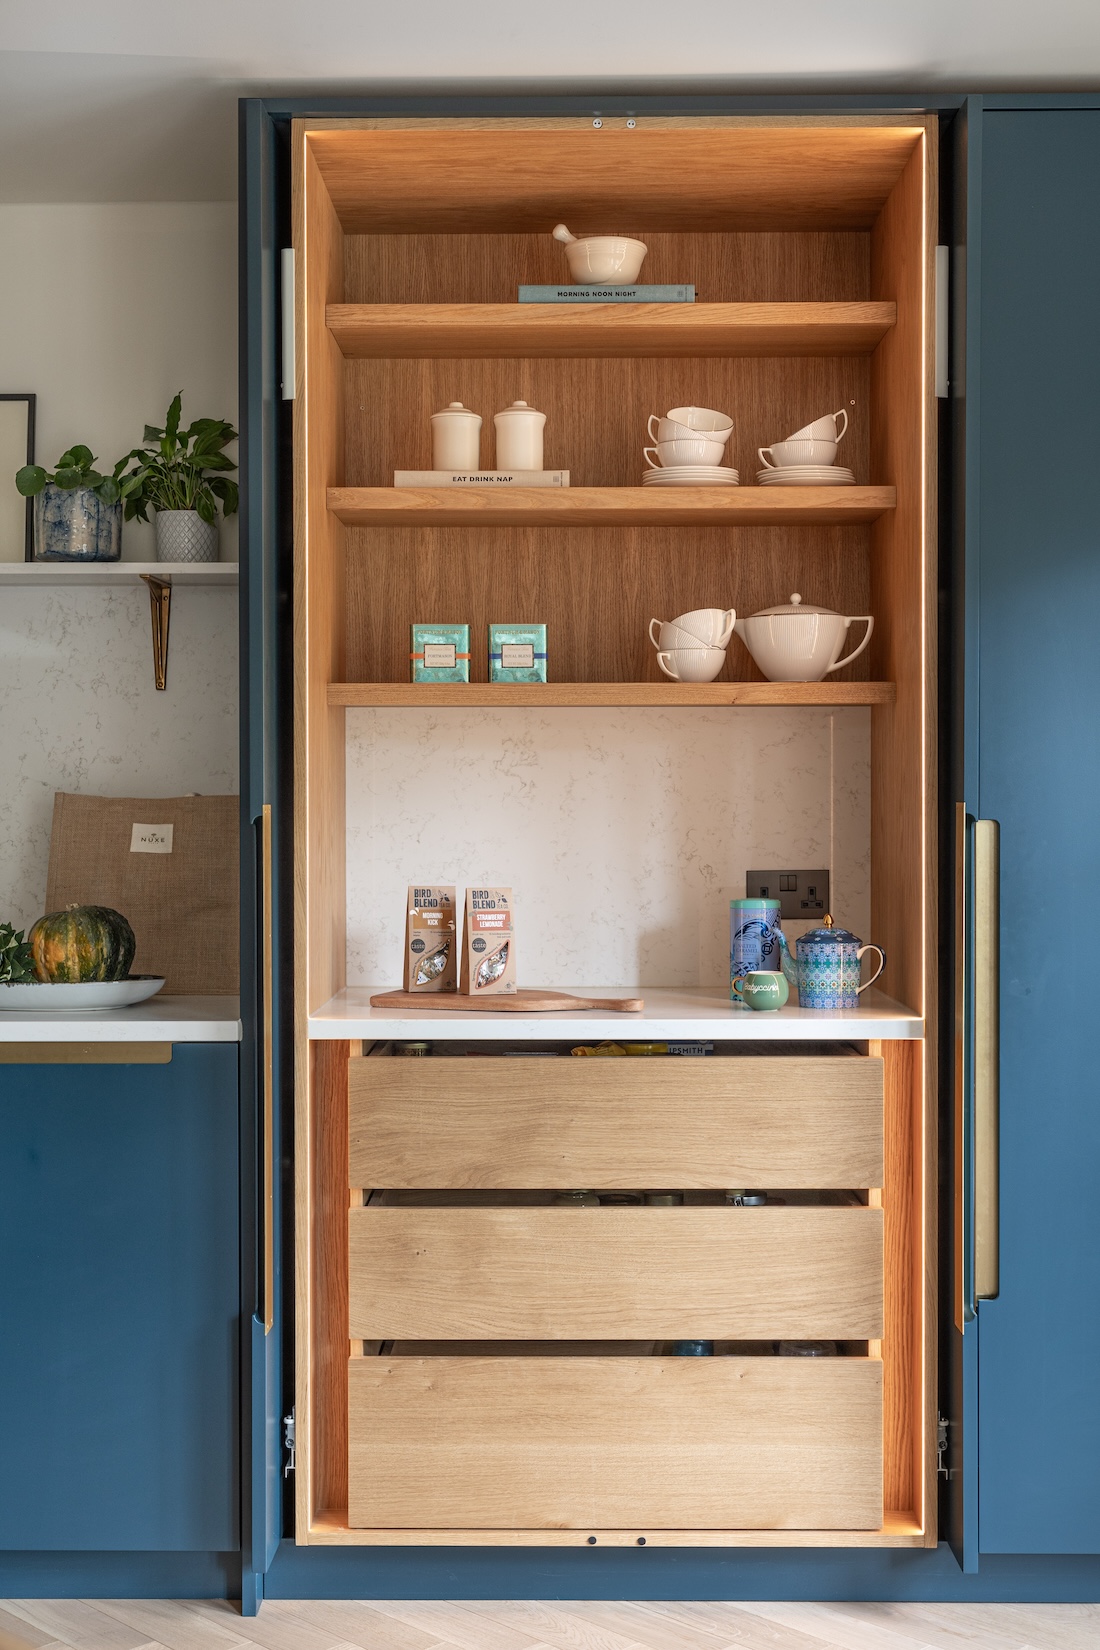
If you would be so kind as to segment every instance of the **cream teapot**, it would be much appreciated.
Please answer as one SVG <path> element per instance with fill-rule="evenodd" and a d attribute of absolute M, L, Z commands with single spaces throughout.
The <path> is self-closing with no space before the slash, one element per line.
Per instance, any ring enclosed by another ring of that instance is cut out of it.
<path fill-rule="evenodd" d="M 848 617 L 820 607 L 803 604 L 801 594 L 793 593 L 788 603 L 769 608 L 736 622 L 734 629 L 767 679 L 771 681 L 820 681 L 827 674 L 853 661 L 868 645 L 875 624 L 871 616 Z M 852 622 L 864 622 L 868 628 L 857 648 L 843 658 L 838 658 L 845 641 L 848 628 Z"/>

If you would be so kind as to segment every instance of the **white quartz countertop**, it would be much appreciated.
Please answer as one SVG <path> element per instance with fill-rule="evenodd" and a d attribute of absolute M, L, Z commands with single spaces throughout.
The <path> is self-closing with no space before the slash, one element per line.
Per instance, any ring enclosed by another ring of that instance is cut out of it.
<path fill-rule="evenodd" d="M 239 999 L 235 996 L 168 996 L 161 994 L 135 1007 L 94 1011 L 0 1012 L 0 1042 L 37 1043 L 66 1042 L 90 1043 L 191 1042 L 239 1042 L 242 1035 Z"/>
<path fill-rule="evenodd" d="M 698 988 L 564 987 L 578 995 L 611 998 L 642 996 L 646 1009 L 635 1014 L 591 1010 L 544 1013 L 509 1013 L 372 1009 L 369 997 L 391 987 L 352 988 L 339 993 L 308 1019 L 310 1039 L 421 1039 L 631 1041 L 681 1040 L 826 1041 L 920 1039 L 923 1035 L 923 1018 L 872 988 L 864 992 L 859 1009 L 832 1013 L 788 1007 L 778 1011 L 758 1012 L 731 1005 L 727 992 Z"/>

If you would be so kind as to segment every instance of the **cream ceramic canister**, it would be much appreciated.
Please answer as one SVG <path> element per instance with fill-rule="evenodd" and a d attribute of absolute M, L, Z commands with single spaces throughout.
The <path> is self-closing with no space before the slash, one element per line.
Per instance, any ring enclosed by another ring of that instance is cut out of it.
<path fill-rule="evenodd" d="M 522 400 L 517 400 L 509 407 L 496 414 L 494 420 L 496 435 L 496 467 L 498 471 L 542 471 L 544 461 L 543 433 L 547 416 Z"/>
<path fill-rule="evenodd" d="M 476 472 L 480 467 L 480 435 L 482 423 L 481 416 L 468 409 L 457 400 L 431 416 L 433 460 L 433 468 L 438 471 Z"/>

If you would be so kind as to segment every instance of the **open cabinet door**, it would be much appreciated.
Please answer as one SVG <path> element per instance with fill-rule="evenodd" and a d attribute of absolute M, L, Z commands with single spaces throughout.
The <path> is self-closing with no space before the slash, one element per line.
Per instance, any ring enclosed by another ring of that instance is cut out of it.
<path fill-rule="evenodd" d="M 941 1022 L 945 1032 L 942 1068 L 944 1168 L 941 1225 L 943 1235 L 940 1433 L 941 1529 L 964 1573 L 976 1572 L 978 1549 L 977 1463 L 978 1334 L 974 1287 L 973 928 L 973 828 L 978 809 L 978 446 L 980 313 L 977 304 L 980 270 L 981 99 L 970 98 L 955 116 L 944 151 L 944 199 L 950 202 L 948 439 L 950 443 L 950 515 L 942 535 L 943 592 L 952 616 L 941 658 L 941 709 L 946 733 L 941 873 L 944 954 L 952 960 L 942 979 Z"/>
<path fill-rule="evenodd" d="M 980 519 L 967 536 L 967 561 L 977 560 L 977 702 L 969 763 L 977 772 L 975 862 L 978 965 L 975 971 L 976 1272 L 980 1476 L 979 1543 L 981 1554 L 1095 1554 L 1100 1551 L 1100 1416 L 1094 1396 L 1100 1352 L 1100 1205 L 1095 1192 L 1100 1161 L 1095 979 L 1088 963 L 1100 803 L 1100 656 L 1093 623 L 1100 603 L 1100 535 L 1097 528 L 1096 455 L 1100 445 L 1100 336 L 1096 298 L 1100 229 L 1095 180 L 1100 168 L 1100 110 L 1094 99 L 1047 108 L 986 96 L 982 115 L 980 269 L 971 250 L 969 278 L 980 305 L 981 448 L 967 453 L 968 479 L 980 488 Z M 991 841 L 995 821 L 999 834 L 999 939 Z M 982 968 L 983 908 L 988 908 L 989 968 Z M 982 1048 L 999 1023 L 999 1094 L 994 1051 Z M 968 375 L 968 421 L 973 422 L 974 368 Z M 983 981 L 993 1007 L 982 1010 Z"/>
<path fill-rule="evenodd" d="M 250 1131 L 241 1156 L 247 1162 L 243 1228 L 245 1300 L 254 1304 L 246 1335 L 242 1435 L 245 1458 L 242 1534 L 242 1611 L 253 1615 L 263 1598 L 264 1578 L 281 1538 L 284 1470 L 290 1459 L 284 1450 L 281 1190 L 284 1040 L 280 1024 L 280 968 L 289 954 L 290 900 L 282 898 L 280 869 L 289 850 L 290 779 L 278 752 L 290 749 L 289 733 L 280 741 L 284 700 L 280 679 L 282 609 L 279 601 L 280 535 L 291 514 L 280 507 L 280 451 L 292 401 L 283 399 L 280 348 L 280 258 L 277 129 L 260 101 L 241 104 L 240 152 L 241 566 L 241 685 L 243 854 L 242 880 L 242 1114 Z"/>

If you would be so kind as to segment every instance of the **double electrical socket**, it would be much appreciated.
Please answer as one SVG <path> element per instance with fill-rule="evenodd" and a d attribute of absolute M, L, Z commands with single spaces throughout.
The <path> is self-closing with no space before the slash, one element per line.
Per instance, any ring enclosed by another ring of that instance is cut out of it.
<path fill-rule="evenodd" d="M 793 920 L 820 920 L 830 909 L 830 875 L 827 869 L 811 870 L 771 870 L 746 872 L 746 898 L 778 898 L 781 902 L 781 917 Z"/>

